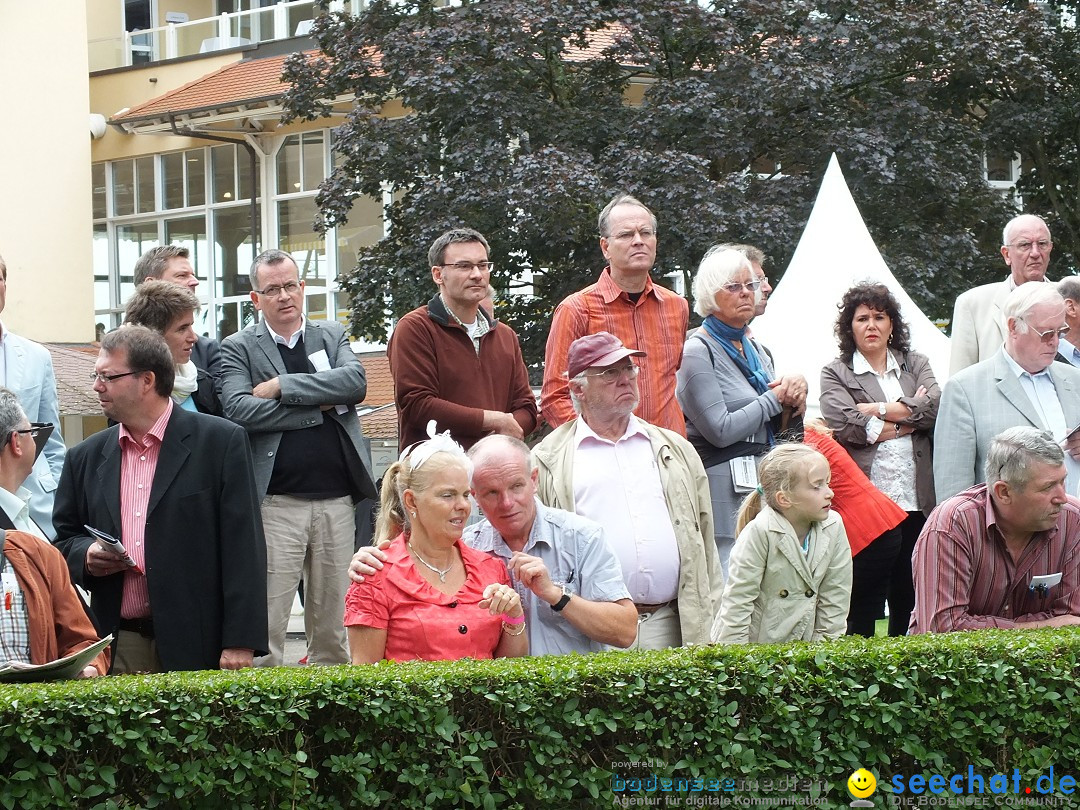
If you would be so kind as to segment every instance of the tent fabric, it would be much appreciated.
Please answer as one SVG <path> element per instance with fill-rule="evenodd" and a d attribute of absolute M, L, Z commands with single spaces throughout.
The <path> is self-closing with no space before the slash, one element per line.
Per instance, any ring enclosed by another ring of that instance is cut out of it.
<path fill-rule="evenodd" d="M 861 216 L 844 178 L 837 157 L 833 153 L 810 216 L 788 268 L 770 296 L 766 312 L 751 323 L 751 331 L 773 354 L 778 375 L 802 373 L 808 382 L 807 406 L 808 416 L 819 415 L 820 369 L 838 355 L 838 345 L 833 331 L 839 304 L 844 293 L 853 285 L 868 280 L 885 284 L 900 303 L 902 315 L 910 330 L 912 349 L 928 356 L 939 385 L 943 386 L 948 376 L 950 348 L 949 339 L 919 308 L 905 291 L 884 262 Z"/>

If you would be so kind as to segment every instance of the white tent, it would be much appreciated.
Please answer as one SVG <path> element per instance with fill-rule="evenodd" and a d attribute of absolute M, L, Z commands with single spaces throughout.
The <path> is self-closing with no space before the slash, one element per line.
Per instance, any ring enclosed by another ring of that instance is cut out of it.
<path fill-rule="evenodd" d="M 854 284 L 867 280 L 883 283 L 891 290 L 901 306 L 902 315 L 909 326 L 912 348 L 928 357 L 940 386 L 947 380 L 949 364 L 949 339 L 923 313 L 903 289 L 884 262 L 859 213 L 834 153 L 831 158 L 811 214 L 787 270 L 770 297 L 766 313 L 752 322 L 751 331 L 774 355 L 778 374 L 802 373 L 808 381 L 808 414 L 817 414 L 821 368 L 838 355 L 838 346 L 833 331 L 838 305 L 844 293 Z"/>

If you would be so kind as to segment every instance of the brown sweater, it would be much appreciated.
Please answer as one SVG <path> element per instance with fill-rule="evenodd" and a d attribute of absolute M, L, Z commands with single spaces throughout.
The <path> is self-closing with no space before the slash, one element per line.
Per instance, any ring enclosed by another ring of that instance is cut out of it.
<path fill-rule="evenodd" d="M 36 537 L 19 531 L 6 531 L 4 552 L 15 573 L 26 600 L 30 635 L 31 664 L 44 664 L 81 650 L 97 641 L 99 637 L 69 578 L 67 562 L 56 548 Z M 109 652 L 107 648 L 90 663 L 102 675 L 107 674 L 109 666 Z"/>
<path fill-rule="evenodd" d="M 526 436 L 535 429 L 538 411 L 516 333 L 503 323 L 493 320 L 491 330 L 480 339 L 479 356 L 467 332 L 450 318 L 438 294 L 429 303 L 406 314 L 396 326 L 389 342 L 388 351 L 399 417 L 399 444 L 401 449 L 427 438 L 426 427 L 429 420 L 434 419 L 440 432 L 449 429 L 452 436 L 467 449 L 485 435 L 482 426 L 484 409 L 511 413 Z"/>

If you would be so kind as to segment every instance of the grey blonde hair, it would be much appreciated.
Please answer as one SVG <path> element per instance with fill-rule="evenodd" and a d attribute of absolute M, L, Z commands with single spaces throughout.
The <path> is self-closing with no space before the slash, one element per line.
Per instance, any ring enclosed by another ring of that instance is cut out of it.
<path fill-rule="evenodd" d="M 404 494 L 406 490 L 422 492 L 430 487 L 433 474 L 441 470 L 455 466 L 465 470 L 471 480 L 472 462 L 464 453 L 438 451 L 433 454 L 414 470 L 408 455 L 390 465 L 383 477 L 373 543 L 377 545 L 384 540 L 391 540 L 401 533 L 410 534 L 412 528 L 408 513 L 404 505 Z"/>
<path fill-rule="evenodd" d="M 1055 466 L 1064 465 L 1064 452 L 1048 433 L 1029 426 L 1007 428 L 991 440 L 984 467 L 985 479 L 988 485 L 1001 481 L 1018 488 L 1024 488 L 1029 481 L 1032 462 L 1040 462 Z"/>
<path fill-rule="evenodd" d="M 736 524 L 736 536 L 761 512 L 763 500 L 776 511 L 780 509 L 777 495 L 781 492 L 791 493 L 798 483 L 800 475 L 805 475 L 811 463 L 818 459 L 828 462 L 821 453 L 807 445 L 794 442 L 779 445 L 772 449 L 759 463 L 758 470 L 759 490 L 752 491 L 743 501 L 738 512 Z"/>
<path fill-rule="evenodd" d="M 721 245 L 710 248 L 700 262 L 692 283 L 692 291 L 694 299 L 695 312 L 703 318 L 715 312 L 715 296 L 724 285 L 731 282 L 737 274 L 745 270 L 750 273 L 752 279 L 756 279 L 751 263 L 746 254 L 730 246 Z M 760 297 L 760 289 L 754 295 L 756 305 Z"/>

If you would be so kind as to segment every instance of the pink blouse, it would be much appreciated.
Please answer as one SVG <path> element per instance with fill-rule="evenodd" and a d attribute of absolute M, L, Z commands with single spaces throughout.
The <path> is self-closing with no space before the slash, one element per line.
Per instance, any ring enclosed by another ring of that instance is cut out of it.
<path fill-rule="evenodd" d="M 442 594 L 425 580 L 411 559 L 402 533 L 385 549 L 388 557 L 382 569 L 362 583 L 352 583 L 346 595 L 344 626 L 362 625 L 387 630 L 384 658 L 395 661 L 420 660 L 453 660 L 462 658 L 491 659 L 500 640 L 503 618 L 478 607 L 485 588 L 492 583 L 510 584 L 506 567 L 501 560 L 470 548 L 459 540 L 456 544 L 465 566 L 466 579 L 460 590 L 453 595 Z"/>

